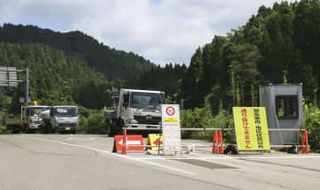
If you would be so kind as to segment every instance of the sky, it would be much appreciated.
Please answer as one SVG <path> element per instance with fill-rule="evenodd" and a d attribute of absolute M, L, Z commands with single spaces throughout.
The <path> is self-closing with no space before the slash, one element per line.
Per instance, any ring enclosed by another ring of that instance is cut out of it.
<path fill-rule="evenodd" d="M 173 63 L 189 65 L 191 56 L 197 48 L 211 41 L 215 35 L 224 35 L 232 29 L 236 29 L 246 23 L 251 16 L 257 13 L 258 8 L 262 5 L 269 7 L 275 2 L 282 2 L 279 0 L 0 0 L 0 24 L 7 23 L 30 25 L 35 25 L 41 28 L 48 28 L 56 31 L 65 32 L 77 30 L 81 31 L 93 37 L 102 43 L 116 49 L 136 53 L 157 64 L 163 65 L 167 63 Z"/>

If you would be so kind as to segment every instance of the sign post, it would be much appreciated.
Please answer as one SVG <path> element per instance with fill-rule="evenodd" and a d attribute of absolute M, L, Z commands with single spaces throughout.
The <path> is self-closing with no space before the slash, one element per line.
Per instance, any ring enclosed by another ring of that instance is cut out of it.
<path fill-rule="evenodd" d="M 263 107 L 233 107 L 233 111 L 235 128 L 236 135 L 237 145 L 239 151 L 261 151 L 270 150 L 270 146 L 268 129 L 265 108 Z"/>
<path fill-rule="evenodd" d="M 164 155 L 180 155 L 182 154 L 181 141 L 180 118 L 180 112 L 179 105 L 177 104 L 163 104 L 161 105 L 162 117 L 162 127 L 163 143 L 163 147 Z"/>

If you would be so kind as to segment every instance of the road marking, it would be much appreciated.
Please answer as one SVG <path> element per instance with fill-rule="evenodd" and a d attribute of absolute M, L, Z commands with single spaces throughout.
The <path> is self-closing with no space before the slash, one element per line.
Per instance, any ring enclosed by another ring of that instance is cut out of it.
<path fill-rule="evenodd" d="M 92 141 L 96 139 L 97 138 L 92 137 L 88 138 L 82 138 L 70 137 L 63 140 L 70 141 L 76 140 L 79 141 Z"/>
<path fill-rule="evenodd" d="M 173 159 L 177 160 L 181 159 L 181 160 L 185 159 L 204 160 L 218 160 L 237 159 L 305 159 L 320 158 L 320 155 L 300 155 L 298 156 L 268 156 L 264 157 L 252 156 L 226 156 L 208 157 L 196 157 L 192 156 L 188 157 L 179 157 L 175 158 L 171 157 L 138 157 L 139 159 L 144 160 L 173 160 Z"/>
<path fill-rule="evenodd" d="M 181 169 L 174 167 L 167 166 L 152 162 L 143 159 L 131 157 L 125 155 L 121 155 L 116 153 L 112 153 L 112 152 L 100 149 L 82 145 L 70 143 L 63 142 L 58 140 L 51 140 L 39 138 L 31 138 L 25 137 L 28 139 L 38 140 L 41 141 L 48 142 L 65 145 L 81 148 L 89 150 L 91 150 L 102 153 L 107 154 L 112 156 L 135 161 L 140 162 L 144 164 L 148 164 L 153 166 L 165 169 L 167 169 L 178 172 L 190 175 L 196 175 L 196 173 L 189 171 Z"/>

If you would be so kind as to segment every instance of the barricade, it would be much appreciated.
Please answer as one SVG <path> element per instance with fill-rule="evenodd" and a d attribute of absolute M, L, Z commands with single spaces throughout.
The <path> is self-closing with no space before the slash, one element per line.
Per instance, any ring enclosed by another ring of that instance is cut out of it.
<path fill-rule="evenodd" d="M 128 152 L 144 152 L 144 146 L 143 142 L 142 135 L 127 135 L 127 131 L 125 130 L 124 129 L 123 135 L 117 135 L 114 137 L 114 141 L 113 152 L 124 154 L 125 154 Z"/>
<path fill-rule="evenodd" d="M 159 134 L 149 134 L 148 136 L 146 149 L 157 150 L 158 150 L 163 148 L 163 136 Z"/>
<path fill-rule="evenodd" d="M 129 152 L 143 152 L 148 149 L 153 150 L 161 150 L 163 147 L 162 142 L 162 136 L 158 134 L 149 134 L 148 139 L 145 146 L 143 143 L 142 135 L 127 135 L 127 130 L 123 130 L 123 135 L 117 135 L 115 136 L 113 152 L 121 153 L 122 154 L 126 154 Z M 224 154 L 224 150 L 225 146 L 224 147 L 223 132 L 226 131 L 233 131 L 233 128 L 181 128 L 181 131 L 213 131 L 213 140 L 212 145 L 198 145 L 194 144 L 190 145 L 183 145 L 181 146 L 186 147 L 193 150 L 188 153 L 195 153 L 195 147 L 212 147 L 211 154 Z M 293 146 L 296 147 L 300 147 L 300 152 L 305 154 L 309 154 L 309 149 L 308 134 L 307 130 L 303 129 L 267 129 L 270 131 L 299 131 L 303 132 L 302 140 L 301 141 L 301 145 L 270 145 L 271 148 L 283 148 L 287 147 L 289 148 Z M 151 139 L 150 135 L 153 135 Z"/>

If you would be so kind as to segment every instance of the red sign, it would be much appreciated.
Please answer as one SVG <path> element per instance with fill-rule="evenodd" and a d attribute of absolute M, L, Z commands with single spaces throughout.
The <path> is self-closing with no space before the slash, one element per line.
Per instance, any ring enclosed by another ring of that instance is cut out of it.
<path fill-rule="evenodd" d="M 166 108 L 166 114 L 169 116 L 173 116 L 175 113 L 175 109 L 172 107 L 170 106 Z"/>
<path fill-rule="evenodd" d="M 127 135 L 126 144 L 126 151 L 129 152 L 144 152 L 143 142 L 142 135 Z M 117 154 L 122 152 L 123 140 L 123 135 L 116 135 L 114 139 L 115 146 Z"/>

